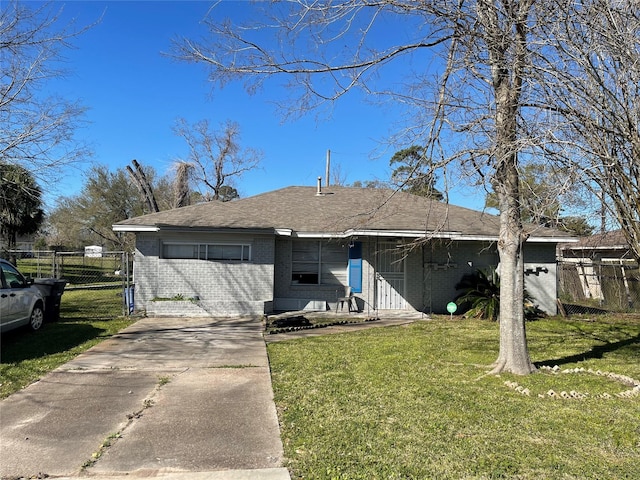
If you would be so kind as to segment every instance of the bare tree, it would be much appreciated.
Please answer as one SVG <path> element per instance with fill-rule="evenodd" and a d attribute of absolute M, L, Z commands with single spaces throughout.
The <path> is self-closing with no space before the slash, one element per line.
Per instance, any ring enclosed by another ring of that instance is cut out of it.
<path fill-rule="evenodd" d="M 430 169 L 423 175 L 430 175 L 439 168 L 457 168 L 463 175 L 474 175 L 477 183 L 493 189 L 498 201 L 501 227 L 497 246 L 500 258 L 500 351 L 492 371 L 526 374 L 535 370 L 528 353 L 523 308 L 524 278 L 523 246 L 531 232 L 523 226 L 521 215 L 520 169 L 531 159 L 544 153 L 552 135 L 539 126 L 546 120 L 539 113 L 546 110 L 535 106 L 536 82 L 540 77 L 536 65 L 545 43 L 542 27 L 554 18 L 547 13 L 548 2 L 532 0 L 426 0 L 419 2 L 404 0 L 317 2 L 309 0 L 294 0 L 286 2 L 273 2 L 251 23 L 241 25 L 216 21 L 212 15 L 205 22 L 212 33 L 206 41 L 182 40 L 177 43 L 177 55 L 188 61 L 200 62 L 207 66 L 211 80 L 222 85 L 241 79 L 253 93 L 274 77 L 286 77 L 292 101 L 288 112 L 301 112 L 330 103 L 357 89 L 371 99 L 391 100 L 405 107 L 412 124 L 405 128 L 403 145 L 422 144 Z M 399 71 L 406 71 L 403 84 L 385 82 L 387 72 L 397 77 Z"/>
<path fill-rule="evenodd" d="M 62 59 L 62 50 L 70 47 L 69 42 L 84 30 L 72 30 L 73 25 L 60 25 L 59 13 L 53 9 L 53 2 L 34 7 L 30 4 L 12 0 L 6 0 L 0 9 L 0 57 L 2 61 L 0 72 L 0 163 L 18 164 L 26 168 L 35 176 L 39 177 L 49 172 L 59 174 L 57 168 L 88 156 L 88 150 L 74 139 L 74 130 L 79 124 L 85 109 L 80 104 L 40 93 L 48 80 L 64 77 L 65 73 L 59 66 Z"/>
<path fill-rule="evenodd" d="M 521 374 L 532 372 L 535 368 L 530 360 L 526 338 L 523 303 L 524 299 L 524 273 L 523 246 L 526 236 L 521 219 L 518 161 L 520 152 L 518 118 L 522 109 L 523 84 L 527 75 L 528 60 L 527 55 L 528 42 L 527 35 L 534 0 L 506 2 L 500 5 L 489 0 L 478 0 L 478 18 L 480 26 L 480 46 L 486 49 L 495 110 L 493 117 L 495 141 L 490 155 L 495 171 L 491 181 L 494 190 L 497 195 L 500 213 L 500 231 L 498 245 L 500 260 L 500 345 L 499 354 L 493 372 L 497 373 L 504 370 Z"/>
<path fill-rule="evenodd" d="M 199 201 L 200 194 L 191 190 L 190 185 L 190 178 L 192 177 L 193 165 L 185 162 L 175 162 L 166 174 L 157 179 L 153 167 L 143 167 L 134 160 L 133 164 L 136 170 L 127 165 L 127 171 L 137 185 L 141 195 L 147 205 L 146 212 L 154 212 L 183 207 Z"/>
<path fill-rule="evenodd" d="M 582 181 L 597 197 L 603 192 L 608 201 L 602 202 L 620 225 L 636 258 L 640 259 L 640 13 L 637 0 L 584 0 L 579 2 L 569 2 L 556 13 L 557 22 L 547 34 L 555 38 L 553 53 L 545 58 L 553 59 L 553 65 L 548 65 L 544 82 L 547 106 L 557 127 L 557 135 L 563 142 L 560 146 L 568 168 L 582 173 Z"/>
<path fill-rule="evenodd" d="M 178 162 L 175 166 L 174 194 L 175 200 L 174 208 L 179 208 L 190 204 L 190 197 L 189 178 L 193 169 L 193 165 L 185 162 Z"/>
<path fill-rule="evenodd" d="M 548 162 L 544 163 L 536 163 L 530 162 L 520 168 L 520 200 L 522 219 L 526 223 L 555 228 L 574 233 L 579 236 L 588 236 L 594 230 L 594 226 L 589 226 L 587 219 L 580 215 L 568 215 L 564 213 L 566 209 L 583 211 L 587 208 L 585 200 L 593 199 L 589 192 L 584 189 L 574 187 L 572 192 L 560 193 L 565 191 L 564 184 L 575 182 L 576 175 L 572 173 L 568 179 L 565 171 Z M 485 199 L 485 208 L 498 208 L 498 199 L 494 192 L 489 192 Z"/>
<path fill-rule="evenodd" d="M 335 164 L 330 167 L 330 174 L 331 182 L 330 182 L 332 186 L 347 186 L 347 180 L 346 182 L 347 175 L 344 171 L 341 164 Z"/>
<path fill-rule="evenodd" d="M 233 122 L 227 122 L 220 133 L 212 131 L 207 120 L 202 120 L 190 126 L 184 119 L 178 119 L 174 128 L 174 132 L 188 143 L 189 151 L 187 163 L 193 166 L 192 172 L 197 183 L 203 185 L 210 193 L 204 194 L 204 198 L 208 200 L 220 200 L 226 198 L 234 180 L 240 177 L 246 172 L 258 167 L 261 157 L 260 153 L 252 149 L 243 149 L 240 145 L 240 130 L 239 125 Z"/>
<path fill-rule="evenodd" d="M 148 212 L 155 213 L 160 211 L 157 201 L 153 192 L 153 188 L 142 167 L 135 159 L 132 162 L 134 168 L 128 165 L 126 167 L 127 172 L 136 185 L 141 195 L 145 200 Z"/>

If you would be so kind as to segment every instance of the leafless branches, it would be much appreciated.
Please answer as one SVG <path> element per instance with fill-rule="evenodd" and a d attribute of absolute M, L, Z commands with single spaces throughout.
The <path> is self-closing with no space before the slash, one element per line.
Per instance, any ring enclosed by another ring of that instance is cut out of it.
<path fill-rule="evenodd" d="M 48 80 L 65 76 L 64 70 L 58 68 L 63 49 L 71 47 L 69 42 L 83 30 L 71 30 L 72 25 L 60 26 L 59 12 L 54 11 L 52 3 L 33 8 L 31 4 L 7 0 L 0 10 L 0 54 L 3 62 L 0 71 L 0 162 L 18 164 L 30 170 L 34 175 L 39 176 L 55 168 L 85 157 L 88 153 L 87 149 L 74 141 L 74 131 L 79 124 L 85 109 L 78 103 L 42 93 L 42 88 Z"/>
<path fill-rule="evenodd" d="M 622 228 L 636 256 L 640 259 L 640 11 L 635 0 L 588 0 L 569 4 L 557 12 L 557 21 L 547 33 L 555 39 L 551 57 L 555 63 L 546 67 L 544 99 L 557 120 L 556 137 L 561 160 L 568 170 L 581 173 L 579 180 L 598 195 L 604 194 L 609 200 L 603 202 Z"/>
<path fill-rule="evenodd" d="M 204 198 L 211 200 L 221 200 L 222 187 L 230 187 L 232 182 L 246 172 L 256 168 L 259 164 L 261 156 L 260 152 L 248 148 L 244 149 L 240 147 L 240 128 L 236 123 L 227 122 L 219 132 L 212 131 L 207 120 L 202 120 L 190 126 L 184 119 L 178 119 L 174 128 L 174 132 L 186 141 L 189 149 L 188 157 L 186 162 L 192 166 L 192 173 L 196 182 L 204 186 L 208 192 L 203 194 Z"/>
<path fill-rule="evenodd" d="M 412 12 L 415 18 L 426 17 L 439 3 L 445 10 L 450 2 L 372 1 L 352 0 L 332 3 L 302 0 L 264 3 L 264 7 L 245 25 L 237 25 L 227 21 L 217 21 L 213 14 L 203 20 L 210 32 L 206 40 L 183 39 L 176 40 L 174 53 L 177 57 L 207 65 L 210 80 L 221 86 L 233 81 L 242 81 L 249 92 L 260 90 L 269 78 L 280 77 L 296 102 L 282 108 L 286 115 L 300 115 L 322 105 L 330 104 L 348 92 L 356 90 L 366 95 L 380 95 L 384 94 L 377 81 L 380 71 L 401 57 L 408 57 L 446 42 L 451 37 L 451 31 L 433 24 L 430 29 L 425 29 L 423 20 L 412 20 L 406 13 Z M 389 26 L 398 28 L 390 38 L 388 28 L 383 30 L 379 24 L 382 16 Z M 386 94 L 393 96 L 397 90 L 388 88 Z"/>

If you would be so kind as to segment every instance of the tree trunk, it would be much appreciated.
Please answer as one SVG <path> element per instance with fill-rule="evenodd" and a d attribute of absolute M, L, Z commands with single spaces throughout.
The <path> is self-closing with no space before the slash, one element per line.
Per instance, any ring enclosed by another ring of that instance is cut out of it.
<path fill-rule="evenodd" d="M 493 366 L 492 373 L 507 372 L 524 375 L 532 372 L 536 369 L 530 360 L 526 336 L 524 312 L 524 271 L 523 244 L 525 237 L 521 220 L 519 182 L 517 166 L 517 152 L 504 146 L 510 143 L 504 138 L 497 149 L 499 161 L 494 180 L 494 185 L 500 201 L 500 230 L 498 244 L 500 263 L 499 273 L 500 279 L 500 310 L 499 315 L 500 343 L 499 356 Z M 513 137 L 515 118 L 512 109 L 507 108 L 503 110 L 507 115 L 497 115 L 498 137 Z"/>
<path fill-rule="evenodd" d="M 174 185 L 175 197 L 175 208 L 179 208 L 190 204 L 190 196 L 189 177 L 193 167 L 191 164 L 184 162 L 179 162 L 176 167 L 176 176 Z"/>
<path fill-rule="evenodd" d="M 142 196 L 144 197 L 149 213 L 156 213 L 160 211 L 150 183 L 145 174 L 140 164 L 135 159 L 131 161 L 135 168 L 134 171 L 128 164 L 126 168 L 132 179 L 138 188 Z"/>
<path fill-rule="evenodd" d="M 524 313 L 524 277 L 523 242 L 522 227 L 518 228 L 513 218 L 504 218 L 509 216 L 509 211 L 501 213 L 501 228 L 498 249 L 500 260 L 500 313 L 499 318 L 500 340 L 500 346 L 498 358 L 494 364 L 492 373 L 509 372 L 516 374 L 528 374 L 536 370 L 530 359 L 527 342 Z"/>
<path fill-rule="evenodd" d="M 499 355 L 491 373 L 497 373 L 505 371 L 517 374 L 527 374 L 535 371 L 535 367 L 530 360 L 526 338 L 524 315 L 524 266 L 522 245 L 525 238 L 521 218 L 521 208 L 518 165 L 518 152 L 521 147 L 518 142 L 518 114 L 521 107 L 520 100 L 527 61 L 527 18 L 533 0 L 505 4 L 505 10 L 499 12 L 499 6 L 488 0 L 481 0 L 479 4 L 479 17 L 484 27 L 483 31 L 489 54 L 492 84 L 495 97 L 495 145 L 494 154 L 495 174 L 492 180 L 494 189 L 498 197 L 500 212 L 500 231 L 498 243 L 498 251 L 500 259 L 500 313 L 499 317 L 500 337 Z"/>
<path fill-rule="evenodd" d="M 17 255 L 16 251 L 17 239 L 17 234 L 15 230 L 10 230 L 7 236 L 8 243 L 7 244 L 7 249 L 9 253 L 9 259 L 8 257 L 9 262 L 16 266 L 17 266 Z"/>

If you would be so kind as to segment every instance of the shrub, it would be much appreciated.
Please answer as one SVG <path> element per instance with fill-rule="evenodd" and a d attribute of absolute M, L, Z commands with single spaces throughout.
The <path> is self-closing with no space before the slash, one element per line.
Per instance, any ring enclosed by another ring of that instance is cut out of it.
<path fill-rule="evenodd" d="M 489 319 L 493 321 L 497 320 L 499 316 L 500 300 L 500 281 L 499 276 L 494 268 L 490 268 L 485 271 L 478 270 L 472 274 L 465 274 L 456 286 L 456 290 L 462 290 L 461 294 L 456 297 L 456 302 L 466 317 L 470 318 Z M 524 312 L 526 320 L 530 320 L 544 316 L 544 314 L 533 301 L 533 298 L 525 289 L 524 294 Z"/>

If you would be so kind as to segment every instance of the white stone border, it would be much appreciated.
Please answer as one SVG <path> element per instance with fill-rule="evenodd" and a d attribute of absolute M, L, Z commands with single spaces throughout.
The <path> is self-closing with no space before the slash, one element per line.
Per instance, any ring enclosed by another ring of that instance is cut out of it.
<path fill-rule="evenodd" d="M 557 392 L 550 390 L 545 393 L 537 394 L 538 398 L 569 399 L 575 399 L 598 398 L 606 399 L 619 398 L 630 398 L 640 396 L 640 381 L 631 377 L 614 373 L 582 368 L 566 369 L 562 370 L 557 365 L 553 367 L 545 366 L 540 367 L 541 370 L 545 370 L 555 375 L 560 374 L 581 373 L 585 373 L 609 378 L 631 388 L 615 394 L 603 393 L 593 396 L 586 392 L 579 392 L 572 390 L 568 392 L 565 391 Z M 523 387 L 514 381 L 505 381 L 504 384 L 509 388 L 526 396 L 531 396 L 531 391 L 527 388 Z"/>

